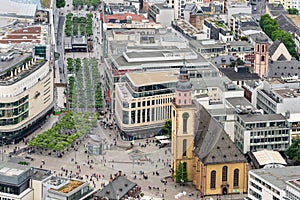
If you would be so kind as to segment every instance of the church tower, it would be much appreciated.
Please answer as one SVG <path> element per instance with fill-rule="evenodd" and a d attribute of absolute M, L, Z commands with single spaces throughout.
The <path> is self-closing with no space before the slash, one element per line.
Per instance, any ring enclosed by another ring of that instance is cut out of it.
<path fill-rule="evenodd" d="M 261 34 L 256 38 L 254 52 L 254 73 L 256 73 L 262 78 L 267 76 L 268 70 L 268 59 L 269 61 L 268 54 L 268 41 L 267 37 Z"/>
<path fill-rule="evenodd" d="M 175 98 L 172 103 L 172 147 L 171 145 L 172 168 L 175 172 L 179 162 L 182 162 L 184 167 L 188 173 L 188 180 L 192 180 L 193 159 L 194 137 L 195 110 L 196 109 L 192 99 L 192 85 L 189 79 L 187 70 L 184 65 L 180 70 L 179 79 L 176 86 L 175 94 Z"/>

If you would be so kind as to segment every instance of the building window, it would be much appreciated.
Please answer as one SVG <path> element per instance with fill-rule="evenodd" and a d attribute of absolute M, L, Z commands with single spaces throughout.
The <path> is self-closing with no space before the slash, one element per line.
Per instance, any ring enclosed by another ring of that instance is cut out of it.
<path fill-rule="evenodd" d="M 184 112 L 182 116 L 183 120 L 183 133 L 186 133 L 187 131 L 187 121 L 189 117 L 189 115 L 186 111 L 185 114 Z"/>
<path fill-rule="evenodd" d="M 182 156 L 186 156 L 187 146 L 187 140 L 185 139 L 183 139 L 182 150 L 183 154 L 182 152 Z"/>
<path fill-rule="evenodd" d="M 215 188 L 216 184 L 216 171 L 214 170 L 212 171 L 211 172 L 210 187 L 211 189 L 215 189 L 216 187 Z"/>
<path fill-rule="evenodd" d="M 222 171 L 222 181 L 227 181 L 227 179 L 228 167 L 227 166 L 223 166 Z"/>
<path fill-rule="evenodd" d="M 234 172 L 234 184 L 233 182 L 234 187 L 237 187 L 239 184 L 239 169 L 235 169 Z"/>
<path fill-rule="evenodd" d="M 262 52 L 264 52 L 265 48 L 264 44 L 263 46 L 262 44 Z"/>
<path fill-rule="evenodd" d="M 261 56 L 261 61 L 264 62 L 265 60 L 265 56 Z"/>
<path fill-rule="evenodd" d="M 260 48 L 259 44 L 258 46 L 257 44 L 257 52 L 259 52 Z"/>

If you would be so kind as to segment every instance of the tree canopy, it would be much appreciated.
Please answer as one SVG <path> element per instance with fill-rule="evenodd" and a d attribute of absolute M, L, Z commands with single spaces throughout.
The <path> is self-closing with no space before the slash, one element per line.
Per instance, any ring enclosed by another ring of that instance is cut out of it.
<path fill-rule="evenodd" d="M 299 136 L 295 138 L 292 141 L 292 142 L 291 146 L 287 149 L 286 153 L 289 158 L 289 159 L 293 160 L 294 165 L 299 165 L 300 163 L 300 138 Z"/>
<path fill-rule="evenodd" d="M 168 139 L 171 139 L 171 135 L 172 121 L 173 120 L 169 119 L 168 120 L 167 119 L 163 128 L 163 130 L 166 134 L 167 132 L 168 137 L 170 138 Z"/>
<path fill-rule="evenodd" d="M 296 46 L 292 36 L 291 34 L 280 29 L 280 28 L 277 21 L 276 20 L 271 18 L 268 14 L 264 14 L 266 15 L 262 15 L 260 21 L 260 25 L 263 31 L 274 41 L 278 39 L 279 40 L 281 40 L 288 50 L 291 55 L 296 58 L 297 58 Z"/>
<path fill-rule="evenodd" d="M 66 3 L 65 0 L 56 0 L 56 4 L 57 8 L 61 8 L 65 6 Z"/>
<path fill-rule="evenodd" d="M 179 161 L 177 167 L 175 171 L 175 181 L 180 183 L 183 182 L 187 182 L 188 180 L 188 176 L 187 171 L 186 169 L 181 161 Z"/>
<path fill-rule="evenodd" d="M 298 15 L 299 12 L 298 9 L 294 8 L 290 8 L 287 10 L 289 14 L 294 15 Z"/>

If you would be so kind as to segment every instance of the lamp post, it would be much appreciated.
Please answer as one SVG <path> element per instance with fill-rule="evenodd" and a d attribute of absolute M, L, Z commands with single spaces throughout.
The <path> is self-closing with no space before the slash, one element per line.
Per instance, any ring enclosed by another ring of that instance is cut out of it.
<path fill-rule="evenodd" d="M 2 160 L 3 162 L 4 150 L 4 141 L 5 137 L 3 135 L 2 138 Z"/>

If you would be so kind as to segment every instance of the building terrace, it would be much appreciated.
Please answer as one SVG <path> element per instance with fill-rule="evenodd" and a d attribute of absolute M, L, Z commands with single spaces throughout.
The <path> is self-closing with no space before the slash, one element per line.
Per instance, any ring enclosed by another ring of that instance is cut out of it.
<path fill-rule="evenodd" d="M 37 58 L 32 56 L 32 53 L 12 52 L 12 53 L 4 55 L 4 54 L 1 55 L 0 70 L 0 85 L 10 85 L 26 77 L 34 71 L 35 71 L 45 64 L 47 60 L 41 58 Z"/>

